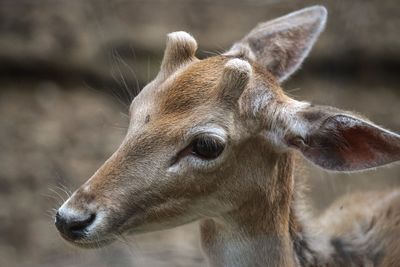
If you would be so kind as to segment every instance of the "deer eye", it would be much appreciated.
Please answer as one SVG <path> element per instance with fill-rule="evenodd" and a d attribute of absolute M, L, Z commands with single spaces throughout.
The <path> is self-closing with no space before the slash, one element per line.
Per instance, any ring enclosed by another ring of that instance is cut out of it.
<path fill-rule="evenodd" d="M 197 138 L 192 141 L 191 146 L 191 154 L 203 159 L 209 160 L 217 158 L 222 152 L 223 151 L 225 146 L 223 142 L 217 138 L 215 137 L 206 136 L 202 136 Z"/>

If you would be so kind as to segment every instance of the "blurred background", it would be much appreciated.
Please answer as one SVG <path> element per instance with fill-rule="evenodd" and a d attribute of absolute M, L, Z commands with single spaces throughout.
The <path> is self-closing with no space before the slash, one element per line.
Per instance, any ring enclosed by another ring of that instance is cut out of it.
<path fill-rule="evenodd" d="M 198 56 L 203 58 L 226 49 L 258 23 L 313 4 L 324 4 L 329 10 L 328 24 L 325 31 L 302 68 L 283 87 L 295 98 L 360 112 L 379 124 L 400 133 L 400 92 L 398 87 L 400 79 L 400 6 L 396 0 L 374 1 L 353 0 L 341 1 L 228 0 L 224 1 L 200 0 L 96 0 L 91 1 L 25 0 L 1 0 L 0 5 L 0 266 L 14 267 L 79 266 L 205 266 L 199 247 L 197 223 L 166 231 L 131 237 L 99 250 L 81 250 L 68 245 L 58 236 L 51 217 L 52 211 L 67 197 L 63 190 L 74 190 L 88 178 L 116 148 L 123 137 L 127 126 L 126 105 L 131 99 L 125 88 L 133 92 L 151 80 L 158 71 L 167 32 L 184 30 L 193 34 L 199 42 Z M 353 191 L 386 189 L 400 186 L 400 165 L 362 173 L 349 175 L 326 173 L 307 164 L 310 187 L 310 203 L 316 215 L 339 196 Z"/>

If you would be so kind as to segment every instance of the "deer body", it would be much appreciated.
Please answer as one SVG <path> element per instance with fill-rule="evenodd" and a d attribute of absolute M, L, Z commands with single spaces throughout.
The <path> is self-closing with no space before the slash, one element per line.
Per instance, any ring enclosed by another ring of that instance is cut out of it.
<path fill-rule="evenodd" d="M 325 25 L 327 11 L 322 7 L 311 7 L 259 25 L 223 55 L 200 60 L 195 57 L 197 43 L 189 34 L 182 32 L 169 34 L 160 73 L 133 101 L 130 108 L 130 125 L 126 136 L 121 145 L 96 173 L 65 202 L 57 213 L 55 223 L 62 236 L 77 246 L 90 247 L 111 242 L 119 235 L 127 233 L 133 234 L 169 228 L 200 219 L 202 246 L 211 266 L 389 266 L 397 260 L 398 251 L 394 235 L 399 232 L 398 193 L 379 193 L 343 199 L 341 206 L 333 206 L 320 218 L 312 219 L 303 211 L 298 179 L 293 174 L 295 158 L 300 154 L 318 166 L 333 171 L 360 171 L 400 160 L 400 136 L 351 113 L 330 107 L 316 106 L 289 98 L 279 84 L 297 70 Z"/>

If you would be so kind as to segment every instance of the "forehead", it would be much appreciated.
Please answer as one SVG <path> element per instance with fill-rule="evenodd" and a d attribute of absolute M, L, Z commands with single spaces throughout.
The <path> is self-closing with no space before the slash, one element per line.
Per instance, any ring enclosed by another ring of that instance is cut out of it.
<path fill-rule="evenodd" d="M 221 91 L 218 85 L 222 75 L 225 63 L 232 58 L 225 56 L 217 56 L 206 59 L 194 61 L 183 67 L 166 79 L 159 82 L 157 78 L 143 89 L 141 93 L 136 97 L 131 106 L 131 111 L 135 122 L 133 127 L 141 127 L 149 122 L 155 127 L 162 125 L 171 130 L 175 127 L 177 129 L 184 128 L 187 123 L 190 126 L 197 125 L 211 120 L 217 123 L 221 121 L 221 126 L 227 125 L 230 121 L 226 113 L 228 105 L 232 105 L 232 103 L 224 100 L 221 96 Z M 258 90 L 246 90 L 261 95 L 267 94 L 279 99 L 285 95 L 276 80 L 270 73 L 263 68 L 253 64 L 253 74 L 249 84 L 250 87 Z M 247 92 L 243 98 L 247 98 L 253 93 Z"/>
<path fill-rule="evenodd" d="M 165 84 L 165 87 L 160 90 L 160 108 L 162 113 L 184 113 L 198 107 L 214 102 L 218 97 L 219 92 L 218 87 L 218 83 L 222 75 L 223 66 L 228 59 L 225 57 L 219 56 L 195 62 L 190 65 L 186 68 L 179 71 L 168 79 Z"/>
<path fill-rule="evenodd" d="M 195 110 L 204 108 L 208 105 L 218 101 L 218 82 L 221 76 L 224 64 L 229 59 L 222 56 L 218 56 L 203 60 L 195 61 L 180 69 L 165 80 L 160 82 L 156 79 L 144 88 L 140 94 L 135 98 L 131 105 L 130 110 L 136 120 L 145 121 L 154 120 L 161 116 L 182 116 L 187 115 Z"/>

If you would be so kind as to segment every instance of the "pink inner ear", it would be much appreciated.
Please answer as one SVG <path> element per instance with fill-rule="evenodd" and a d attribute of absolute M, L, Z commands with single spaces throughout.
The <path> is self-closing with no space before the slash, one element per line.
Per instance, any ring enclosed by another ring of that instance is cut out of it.
<path fill-rule="evenodd" d="M 358 127 L 354 128 L 343 129 L 341 133 L 348 146 L 340 147 L 340 152 L 342 156 L 346 161 L 348 165 L 358 166 L 370 163 L 379 161 L 380 153 L 375 149 L 381 146 L 385 147 L 385 142 L 380 142 L 372 132 L 368 131 L 364 131 Z"/>
<path fill-rule="evenodd" d="M 369 123 L 347 115 L 336 115 L 327 119 L 310 133 L 305 140 L 301 142 L 294 138 L 288 141 L 288 145 L 301 151 L 303 155 L 314 163 L 326 169 L 338 171 L 354 171 L 377 167 L 383 165 L 400 160 L 400 136 Z"/>
<path fill-rule="evenodd" d="M 398 144 L 396 147 L 396 142 L 392 142 L 392 138 L 378 128 L 368 125 L 359 127 L 343 129 L 342 132 L 343 137 L 350 146 L 346 149 L 342 150 L 343 156 L 350 165 L 358 166 L 362 166 L 366 165 L 371 166 L 375 166 L 383 164 L 394 156 L 395 157 L 392 161 L 396 161 L 396 154 L 398 159 L 400 153 Z"/>

